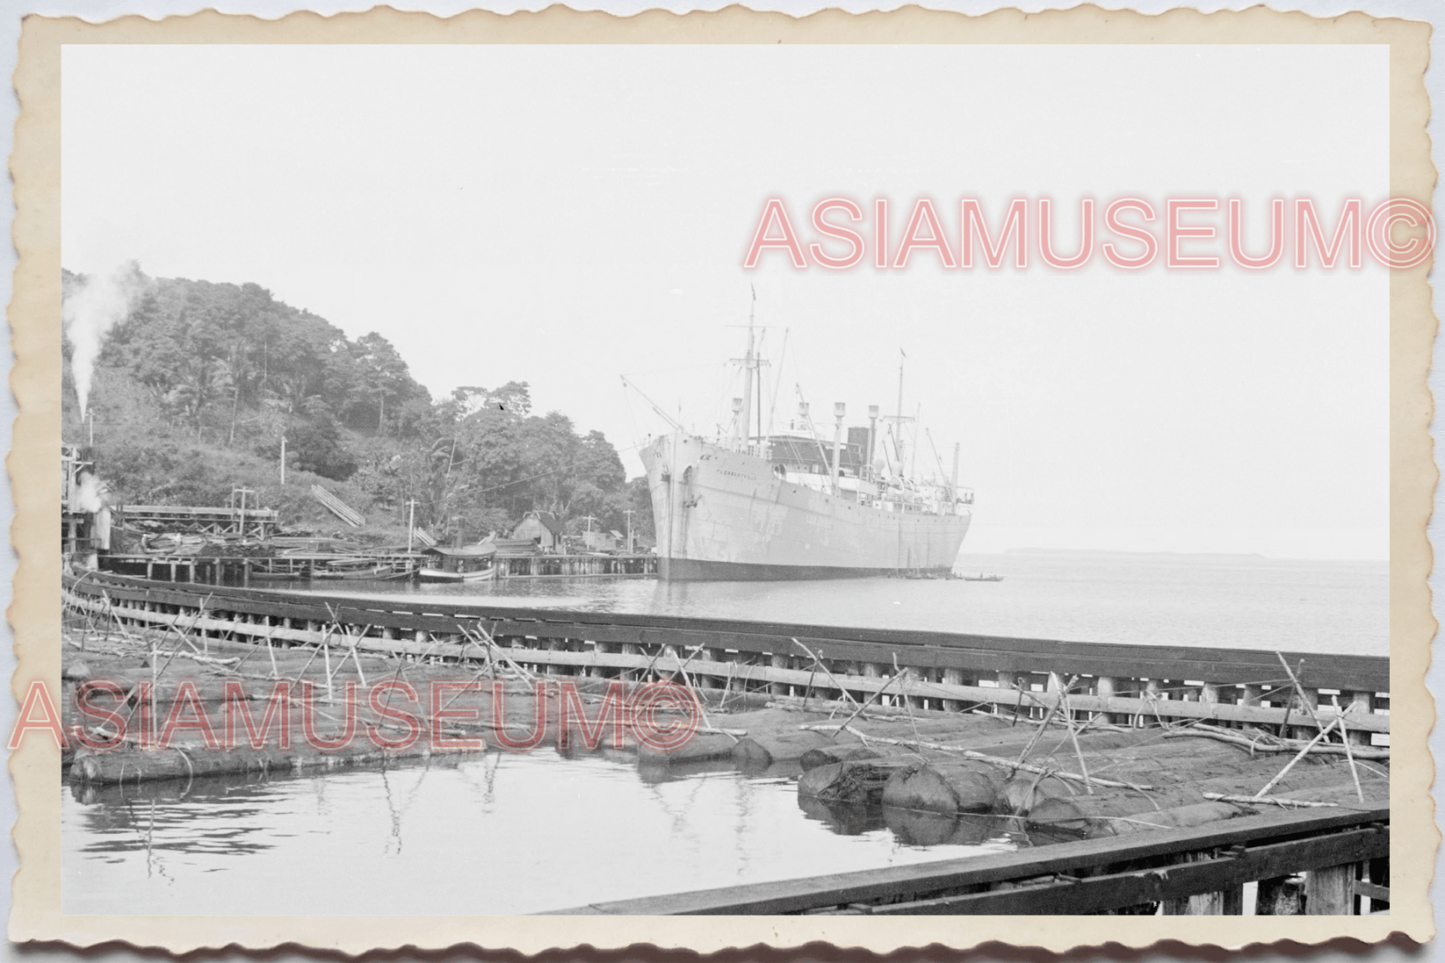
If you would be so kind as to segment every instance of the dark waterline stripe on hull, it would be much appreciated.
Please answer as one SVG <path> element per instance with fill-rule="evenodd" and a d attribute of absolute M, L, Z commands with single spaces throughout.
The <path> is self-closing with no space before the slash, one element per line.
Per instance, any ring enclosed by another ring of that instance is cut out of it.
<path fill-rule="evenodd" d="M 665 558 L 659 559 L 659 577 L 668 581 L 765 581 L 828 580 L 897 575 L 901 571 L 895 568 L 856 568 L 852 567 L 773 565 Z M 917 570 L 923 575 L 945 575 L 952 570 L 947 567 Z"/>

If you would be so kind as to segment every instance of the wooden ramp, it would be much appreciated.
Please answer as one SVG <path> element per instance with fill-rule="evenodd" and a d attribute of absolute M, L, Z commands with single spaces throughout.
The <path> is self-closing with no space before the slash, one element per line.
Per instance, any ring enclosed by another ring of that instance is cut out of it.
<path fill-rule="evenodd" d="M 311 490 L 312 497 L 342 521 L 353 527 L 360 527 L 365 524 L 365 519 L 342 500 L 319 485 L 312 485 Z"/>

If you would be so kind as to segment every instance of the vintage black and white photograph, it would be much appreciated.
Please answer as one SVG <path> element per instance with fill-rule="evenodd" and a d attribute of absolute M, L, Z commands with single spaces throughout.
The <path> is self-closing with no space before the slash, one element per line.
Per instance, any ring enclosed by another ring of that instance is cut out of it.
<path fill-rule="evenodd" d="M 61 76 L 62 572 L 60 908 L 73 916 L 923 915 L 1370 916 L 1391 910 L 1391 280 L 1429 257 L 1435 230 L 1425 203 L 1391 193 L 1390 48 L 1385 44 L 1169 45 L 350 45 L 77 43 L 63 47 Z"/>

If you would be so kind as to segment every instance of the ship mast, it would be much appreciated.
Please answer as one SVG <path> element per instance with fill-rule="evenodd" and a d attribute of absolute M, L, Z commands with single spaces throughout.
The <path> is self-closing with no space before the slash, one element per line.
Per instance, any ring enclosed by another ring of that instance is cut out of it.
<path fill-rule="evenodd" d="M 744 361 L 744 378 L 743 405 L 741 413 L 741 445 L 744 452 L 748 449 L 750 441 L 754 368 L 756 367 L 754 318 L 755 314 L 756 296 L 755 288 L 749 287 L 752 292 L 748 330 L 747 352 Z"/>
<path fill-rule="evenodd" d="M 895 450 L 898 460 L 898 471 L 901 476 L 904 471 L 904 447 L 902 425 L 904 420 L 903 409 L 904 362 L 906 355 L 900 348 L 899 384 L 898 393 L 897 414 L 895 420 Z"/>

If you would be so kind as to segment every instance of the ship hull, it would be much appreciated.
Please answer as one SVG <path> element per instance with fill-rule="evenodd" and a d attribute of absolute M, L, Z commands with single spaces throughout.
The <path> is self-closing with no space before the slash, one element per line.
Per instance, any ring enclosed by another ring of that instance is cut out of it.
<path fill-rule="evenodd" d="M 862 504 L 846 493 L 836 495 L 781 478 L 764 459 L 680 433 L 655 440 L 641 451 L 651 492 L 660 576 L 670 580 L 767 580 L 843 578 L 907 572 L 943 573 L 951 570 L 970 521 L 970 515 L 891 511 Z"/>

